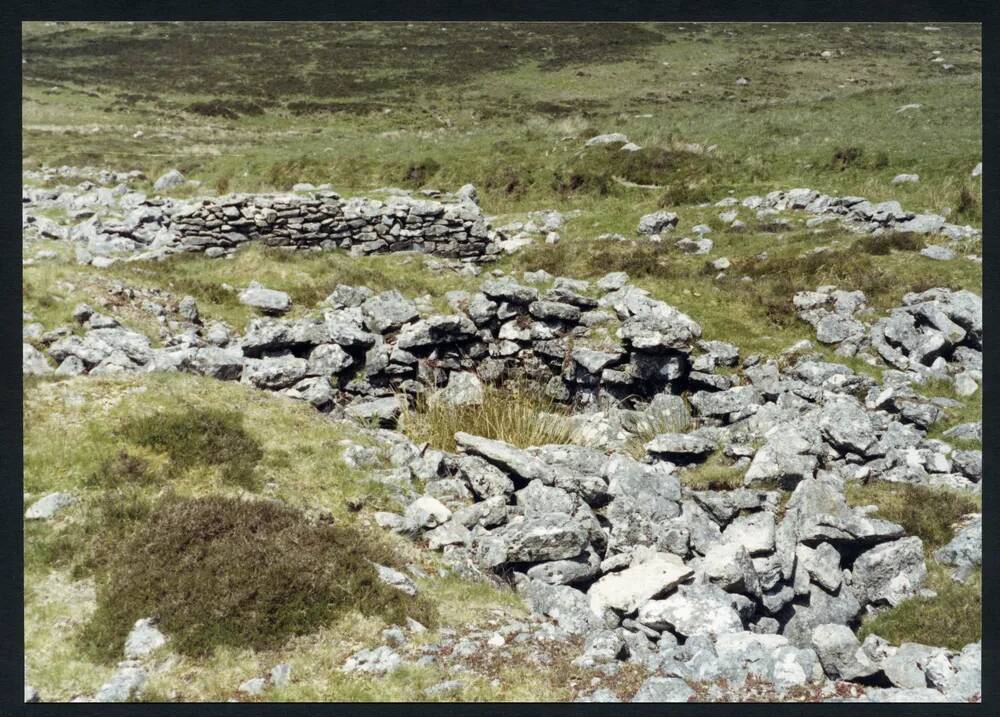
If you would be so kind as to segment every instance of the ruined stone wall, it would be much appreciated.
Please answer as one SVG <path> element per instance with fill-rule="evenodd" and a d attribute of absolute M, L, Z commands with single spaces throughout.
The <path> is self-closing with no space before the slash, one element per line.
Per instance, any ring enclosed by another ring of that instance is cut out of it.
<path fill-rule="evenodd" d="M 490 257 L 499 251 L 494 242 L 495 233 L 490 230 L 478 206 L 469 201 L 450 203 L 393 196 L 387 202 L 363 198 L 343 200 L 333 192 L 318 192 L 310 196 L 286 195 L 236 195 L 201 201 L 174 215 L 169 228 L 179 235 L 179 242 L 184 251 L 203 251 L 210 255 L 222 255 L 247 242 L 259 241 L 268 246 L 331 249 L 340 248 L 362 255 L 401 251 L 416 251 L 473 261 Z"/>

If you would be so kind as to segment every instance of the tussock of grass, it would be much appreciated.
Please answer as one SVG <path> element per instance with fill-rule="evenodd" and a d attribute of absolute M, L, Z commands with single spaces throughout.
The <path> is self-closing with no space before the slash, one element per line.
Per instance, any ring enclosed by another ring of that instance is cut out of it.
<path fill-rule="evenodd" d="M 982 223 L 982 205 L 981 192 L 977 190 L 971 189 L 967 186 L 963 185 L 960 190 L 955 206 L 956 215 L 961 220 L 978 224 Z"/>
<path fill-rule="evenodd" d="M 109 488 L 119 488 L 127 486 L 140 486 L 155 483 L 158 477 L 146 459 L 133 455 L 125 450 L 121 450 L 118 454 L 103 461 L 99 467 L 83 481 L 85 485 Z"/>
<path fill-rule="evenodd" d="M 959 650 L 968 644 L 982 639 L 982 574 L 978 569 L 966 583 L 955 582 L 950 576 L 949 570 L 936 563 L 928 562 L 928 579 L 925 586 L 938 594 L 934 597 L 916 597 L 906 600 L 897 606 L 863 622 L 859 631 L 859 638 L 863 639 L 869 634 L 876 634 L 897 645 L 904 642 L 913 642 Z"/>
<path fill-rule="evenodd" d="M 917 235 L 905 232 L 868 235 L 856 241 L 852 247 L 868 254 L 882 256 L 890 254 L 892 250 L 903 251 L 918 251 L 925 246 L 924 240 Z"/>
<path fill-rule="evenodd" d="M 205 654 L 220 645 L 266 648 L 279 646 L 287 637 L 310 632 L 346 610 L 356 609 L 367 615 L 379 615 L 391 622 L 401 622 L 407 615 L 431 625 L 435 618 L 432 606 L 382 583 L 370 561 L 393 563 L 390 552 L 349 527 L 307 521 L 301 512 L 271 501 L 251 501 L 219 496 L 187 498 L 168 496 L 160 500 L 148 517 L 123 544 L 106 546 L 115 553 L 98 582 L 98 609 L 80 637 L 94 653 L 108 659 L 117 655 L 133 622 L 144 616 L 157 615 L 164 631 L 174 640 L 174 649 L 185 654 Z"/>
<path fill-rule="evenodd" d="M 881 150 L 874 153 L 866 153 L 864 148 L 856 146 L 845 146 L 835 150 L 830 162 L 830 168 L 836 171 L 844 171 L 848 169 L 881 169 L 889 166 L 889 157 L 887 151 Z"/>
<path fill-rule="evenodd" d="M 743 487 L 743 480 L 746 469 L 734 466 L 720 451 L 716 451 L 704 462 L 696 466 L 682 470 L 679 474 L 684 485 L 697 490 L 730 490 Z"/>
<path fill-rule="evenodd" d="M 946 489 L 937 489 L 924 486 L 883 482 L 872 482 L 867 484 L 848 483 L 845 495 L 849 503 L 856 506 L 873 504 L 878 506 L 877 517 L 902 525 L 908 535 L 919 536 L 924 543 L 925 551 L 930 552 L 948 542 L 954 534 L 952 526 L 967 514 L 980 511 L 981 505 L 973 496 Z"/>
<path fill-rule="evenodd" d="M 265 111 L 256 103 L 232 99 L 228 100 L 220 99 L 213 99 L 202 102 L 195 102 L 185 108 L 187 112 L 207 117 L 218 117 L 235 120 L 241 115 L 254 116 L 260 116 Z"/>
<path fill-rule="evenodd" d="M 261 444 L 244 429 L 242 413 L 213 408 L 190 407 L 181 411 L 163 412 L 126 421 L 119 432 L 128 440 L 158 452 L 167 454 L 172 464 L 182 470 L 197 465 L 219 466 L 224 481 L 249 487 L 254 481 L 254 472 L 263 455 Z M 121 460 L 117 466 L 105 467 L 105 476 L 113 476 L 115 470 L 137 471 L 139 464 L 134 461 Z"/>
<path fill-rule="evenodd" d="M 573 429 L 557 415 L 549 415 L 566 410 L 552 401 L 527 388 L 500 389 L 487 386 L 483 405 L 454 408 L 440 403 L 421 400 L 415 408 L 404 411 L 399 420 L 400 429 L 415 442 L 428 442 L 432 447 L 447 451 L 455 451 L 454 434 L 459 431 L 507 442 L 520 447 L 573 442 Z"/>
<path fill-rule="evenodd" d="M 638 460 L 644 458 L 646 454 L 645 445 L 659 435 L 665 433 L 685 432 L 690 426 L 690 421 L 676 415 L 668 416 L 655 414 L 653 415 L 645 415 L 635 428 L 632 434 L 625 444 L 624 449 L 627 453 Z"/>
<path fill-rule="evenodd" d="M 421 186 L 434 176 L 441 169 L 441 165 L 434 159 L 430 157 L 425 157 L 423 159 L 409 163 L 401 173 L 399 180 L 409 186 L 417 187 Z"/>

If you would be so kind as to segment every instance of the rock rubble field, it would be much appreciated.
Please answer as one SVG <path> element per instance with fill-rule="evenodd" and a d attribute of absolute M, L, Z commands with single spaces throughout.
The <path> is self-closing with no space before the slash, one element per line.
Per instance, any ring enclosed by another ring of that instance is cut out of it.
<path fill-rule="evenodd" d="M 910 643 L 895 647 L 873 634 L 858 640 L 859 620 L 928 593 L 923 540 L 845 500 L 849 481 L 902 483 L 979 493 L 983 476 L 980 450 L 960 450 L 927 435 L 950 407 L 949 400 L 920 394 L 927 381 L 950 382 L 959 394 L 975 393 L 982 380 L 983 319 L 981 297 L 940 287 L 909 295 L 885 317 L 867 308 L 864 292 L 823 287 L 789 297 L 800 319 L 815 327 L 818 342 L 837 346 L 837 354 L 886 364 L 882 382 L 822 357 L 806 342 L 776 359 L 742 355 L 739 347 L 704 334 L 696 319 L 651 296 L 619 271 L 593 282 L 535 272 L 518 277 L 487 269 L 476 291 L 452 291 L 445 296 L 452 313 L 428 313 L 398 292 L 342 285 L 301 319 L 280 318 L 292 305 L 287 294 L 252 282 L 238 299 L 259 313 L 241 333 L 202 319 L 193 297 L 160 296 L 166 316 L 160 345 L 86 304 L 73 308 L 74 326 L 27 325 L 22 364 L 25 375 L 112 377 L 153 372 L 186 372 L 282 394 L 336 417 L 354 420 L 393 455 L 394 467 L 375 471 L 401 509 L 374 513 L 377 524 L 442 554 L 447 565 L 469 580 L 512 584 L 536 616 L 532 625 L 508 627 L 485 640 L 485 649 L 501 649 L 509 638 L 577 639 L 582 651 L 573 661 L 612 678 L 623 665 L 639 664 L 651 673 L 635 693 L 635 701 L 687 701 L 729 684 L 737 696 L 749 681 L 774 696 L 881 701 L 966 701 L 980 694 L 979 642 L 954 650 Z M 426 398 L 458 409 L 483 403 L 485 386 L 525 380 L 571 412 L 555 417 L 571 426 L 573 443 L 520 448 L 499 440 L 457 431 L 453 453 L 414 443 L 395 429 L 401 415 Z M 241 227 L 241 240 L 274 241 L 281 201 L 245 199 L 178 210 L 167 225 L 183 228 L 161 254 L 226 246 L 225 233 Z M 59 236 L 93 251 L 106 243 L 132 250 L 163 204 L 122 193 L 25 192 L 26 213 L 46 203 L 138 206 L 125 224 L 100 224 L 93 210 L 86 229 Z M 166 642 L 151 619 L 143 619 L 132 629 L 115 677 L 93 695 L 96 701 L 120 701 L 140 693 L 146 676 L 140 659 Z M 451 216 L 439 204 L 377 205 L 375 237 L 356 244 L 376 252 L 395 248 L 382 237 L 432 229 L 415 216 Z M 399 631 L 386 645 L 352 654 L 341 670 L 385 674 L 406 663 L 406 634 Z M 740 488 L 689 489 L 681 478 L 717 452 L 744 472 Z M 981 560 L 981 519 L 937 552 L 962 581 Z M 770 194 L 764 204 L 818 212 L 859 206 L 812 192 Z M 316 246 L 343 232 L 348 245 L 372 230 L 334 229 L 340 215 L 327 229 L 286 229 L 282 243 Z M 43 521 L 74 504 L 74 495 L 55 492 L 31 504 L 24 518 Z M 895 210 L 872 208 L 851 213 L 877 223 L 915 220 Z M 417 589 L 407 575 L 381 565 L 380 579 L 413 595 Z M 451 655 L 478 655 L 484 634 L 453 642 Z M 258 696 L 276 680 L 271 676 L 246 681 L 238 692 Z M 670 219 L 643 217 L 639 233 L 670 227 Z M 288 202 L 298 210 L 346 212 L 341 206 Z M 600 687 L 579 697 L 585 702 L 618 699 Z M 25 227 L 58 235 L 36 216 Z M 486 234 L 480 219 L 463 238 Z M 272 227 L 262 230 L 258 211 L 268 211 Z M 958 428 L 982 435 L 978 424 Z M 430 694 L 448 694 L 445 682 Z"/>

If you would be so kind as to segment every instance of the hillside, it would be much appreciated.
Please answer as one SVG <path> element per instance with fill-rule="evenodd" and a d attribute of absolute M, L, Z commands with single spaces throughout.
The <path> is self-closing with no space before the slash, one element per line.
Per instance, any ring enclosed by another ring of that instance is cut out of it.
<path fill-rule="evenodd" d="M 982 133 L 981 29 L 976 25 L 391 23 L 40 23 L 22 26 L 24 429 L 26 700 L 608 700 L 978 700 L 981 627 Z"/>

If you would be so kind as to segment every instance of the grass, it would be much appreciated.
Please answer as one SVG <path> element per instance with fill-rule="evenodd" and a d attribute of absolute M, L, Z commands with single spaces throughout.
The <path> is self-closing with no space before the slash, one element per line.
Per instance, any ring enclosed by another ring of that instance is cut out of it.
<path fill-rule="evenodd" d="M 932 558 L 933 551 L 950 541 L 954 534 L 954 525 L 966 514 L 982 511 L 981 498 L 950 490 L 905 484 L 879 483 L 857 484 L 847 483 L 845 495 L 851 505 L 877 505 L 877 517 L 900 524 L 908 535 L 915 535 L 923 540 L 928 572 L 925 587 L 937 592 L 935 597 L 914 597 L 863 621 L 859 633 L 860 640 L 869 634 L 876 634 L 895 644 L 906 642 L 945 646 L 957 650 L 982 638 L 982 578 L 979 570 L 966 583 L 958 583 L 951 578 L 951 570 Z"/>
<path fill-rule="evenodd" d="M 899 484 L 883 482 L 873 482 L 862 484 L 852 482 L 847 484 L 845 496 L 851 505 L 877 505 L 877 516 L 903 526 L 907 535 L 916 535 L 924 542 L 925 551 L 930 552 L 948 542 L 953 534 L 952 526 L 963 516 L 981 510 L 981 499 L 957 491 L 907 484 Z"/>
<path fill-rule="evenodd" d="M 163 24 L 27 23 L 25 27 L 24 166 L 92 163 L 142 168 L 151 179 L 172 166 L 220 191 L 286 190 L 297 181 L 328 182 L 347 195 L 390 185 L 477 186 L 486 212 L 499 216 L 547 207 L 580 211 L 555 246 L 539 244 L 501 262 L 502 269 L 537 269 L 588 279 L 622 269 L 653 294 L 690 313 L 711 334 L 734 341 L 749 353 L 774 353 L 812 333 L 791 312 L 790 294 L 825 282 L 866 289 L 879 309 L 894 304 L 906 291 L 939 284 L 981 290 L 981 267 L 965 260 L 937 262 L 915 258 L 909 248 L 871 255 L 851 249 L 857 235 L 831 228 L 813 231 L 767 225 L 741 209 L 747 229 L 739 233 L 722 231 L 717 209 L 700 203 L 795 186 L 902 202 L 907 209 L 954 212 L 953 220 L 975 223 L 982 185 L 967 174 L 981 157 L 980 32 L 976 26 L 950 26 L 937 36 L 916 25 L 840 26 L 817 24 L 746 25 L 649 23 L 617 26 L 621 37 L 599 38 L 595 26 L 482 23 L 284 26 L 240 26 L 240 41 L 216 50 L 235 30 L 225 24 Z M 426 271 L 410 257 L 280 256 L 254 249 L 224 263 L 187 259 L 143 266 L 116 266 L 106 273 L 133 285 L 162 287 L 197 298 L 204 316 L 241 328 L 252 314 L 219 284 L 240 287 L 254 279 L 292 294 L 295 316 L 323 298 L 337 281 L 438 296 L 471 284 L 460 277 Z M 590 240 L 607 231 L 633 236 L 639 217 L 662 206 L 679 213 L 678 238 L 698 222 L 712 225 L 715 247 L 709 257 L 683 256 L 669 245 L 597 243 Z M 644 149 L 632 154 L 611 146 L 583 148 L 587 136 L 620 130 Z M 288 67 L 279 85 L 247 64 L 247 52 L 267 59 L 266 67 Z M 716 256 L 728 256 L 736 266 L 719 282 L 703 267 Z M 53 282 L 35 278 L 49 268 L 28 267 L 25 280 L 42 299 Z M 53 296 L 52 309 L 39 308 L 47 327 L 65 314 L 64 302 Z M 187 111 L 198 102 L 236 114 L 235 120 Z M 938 49 L 958 68 L 948 76 L 927 59 Z M 156 75 L 157 96 L 136 92 L 137 77 Z M 892 187 L 889 180 L 900 172 L 920 173 L 920 183 Z M 800 255 L 824 244 L 834 248 L 799 269 Z M 831 168 L 832 156 L 848 148 L 859 156 L 842 168 Z M 622 187 L 613 177 L 661 184 L 653 190 Z M 815 54 L 818 44 L 845 50 L 829 61 Z M 334 63 L 290 62 L 296 56 L 338 58 Z M 420 110 L 399 112 L 404 93 Z M 918 111 L 896 114 L 899 105 L 921 103 Z M 763 250 L 771 259 L 742 271 Z M 732 85 L 740 74 L 753 80 L 745 89 Z M 484 57 L 484 47 L 505 47 L 496 57 Z M 394 50 L 406 46 L 403 71 Z M 135 317 L 155 332 L 153 317 Z"/>
<path fill-rule="evenodd" d="M 409 615 L 430 626 L 437 620 L 431 605 L 421 598 L 412 598 L 380 581 L 371 562 L 397 563 L 390 550 L 350 527 L 310 522 L 300 511 L 272 502 L 209 495 L 197 498 L 163 497 L 126 541 L 107 544 L 106 549 L 114 552 L 98 582 L 96 613 L 80 636 L 86 646 L 107 659 L 115 659 L 132 624 L 142 616 L 156 615 L 177 652 L 192 655 L 206 654 L 219 645 L 264 649 L 278 645 L 292 635 L 309 633 L 351 607 L 399 624 Z"/>
<path fill-rule="evenodd" d="M 367 286 L 377 292 L 394 288 L 411 297 L 429 294 L 438 298 L 435 303 L 442 310 L 447 309 L 442 297 L 448 290 L 469 288 L 470 281 L 453 273 L 436 273 L 423 269 L 423 257 L 418 255 L 391 255 L 364 257 L 352 257 L 341 251 L 292 255 L 284 251 L 256 246 L 236 253 L 232 260 L 214 261 L 192 256 L 179 257 L 167 262 L 148 262 L 113 267 L 111 275 L 132 285 L 166 288 L 178 298 L 189 294 L 197 300 L 203 319 L 223 320 L 238 331 L 255 315 L 252 310 L 238 302 L 237 292 L 255 279 L 267 287 L 288 292 L 293 302 L 291 319 L 311 312 L 340 284 Z M 236 291 L 226 289 L 223 284 L 233 287 Z"/>
<path fill-rule="evenodd" d="M 929 382 L 925 385 L 920 387 L 920 392 L 929 396 L 941 396 L 958 401 L 959 406 L 946 409 L 944 417 L 932 426 L 926 437 L 945 441 L 960 449 L 982 450 L 982 440 L 957 439 L 944 434 L 951 428 L 960 424 L 982 420 L 982 393 L 981 389 L 971 396 L 962 398 L 956 395 L 952 382 Z"/>
<path fill-rule="evenodd" d="M 459 431 L 507 442 L 520 447 L 524 447 L 573 442 L 573 428 L 557 414 L 566 412 L 563 407 L 531 390 L 519 387 L 502 389 L 486 386 L 483 404 L 475 406 L 451 407 L 438 402 L 420 401 L 415 408 L 404 411 L 399 420 L 400 429 L 415 443 L 428 442 L 432 447 L 452 452 L 456 450 L 454 435 Z"/>
<path fill-rule="evenodd" d="M 743 479 L 746 469 L 737 467 L 718 450 L 709 456 L 704 462 L 682 470 L 679 474 L 684 485 L 696 490 L 731 490 L 743 487 Z"/>
<path fill-rule="evenodd" d="M 946 647 L 953 650 L 961 650 L 965 645 L 982 640 L 982 573 L 978 569 L 965 584 L 952 580 L 949 570 L 934 562 L 928 561 L 928 576 L 925 586 L 938 594 L 934 597 L 914 597 L 903 602 L 894 608 L 862 621 L 858 635 L 862 640 L 869 634 L 876 634 L 894 644 L 909 642 Z"/>
<path fill-rule="evenodd" d="M 311 513 L 319 507 L 332 513 L 334 524 L 367 535 L 370 511 L 393 508 L 380 485 L 362 471 L 349 469 L 339 460 L 345 437 L 362 444 L 367 440 L 304 404 L 225 382 L 182 374 L 157 374 L 110 379 L 74 378 L 26 382 L 24 405 L 24 455 L 26 499 L 59 490 L 74 492 L 82 501 L 50 521 L 26 522 L 24 539 L 26 663 L 32 683 L 47 700 L 68 700 L 79 694 L 90 694 L 111 676 L 112 666 L 95 657 L 76 636 L 84 631 L 98 608 L 97 582 L 117 553 L 108 546 L 124 547 L 135 529 L 152 521 L 162 489 L 167 486 L 178 500 L 211 496 L 250 500 L 277 499 Z M 265 650 L 224 644 L 205 657 L 178 655 L 175 666 L 151 678 L 151 695 L 175 695 L 174 699 L 221 701 L 233 696 L 238 683 L 282 661 L 290 661 L 303 683 L 286 689 L 286 699 L 304 699 L 316 689 L 331 699 L 350 694 L 378 695 L 380 682 L 334 674 L 349 653 L 367 645 L 385 624 L 384 618 L 347 610 L 316 630 Z M 166 455 L 122 439 L 119 429 L 136 417 L 181 413 L 178 403 L 197 409 L 239 406 L 247 433 L 259 443 L 263 454 L 257 465 L 258 482 L 251 491 L 224 481 L 217 467 L 206 465 L 170 472 Z M 479 625 L 497 608 L 524 617 L 522 600 L 510 589 L 449 577 L 418 582 L 421 593 L 435 606 L 442 626 Z M 400 564 L 416 564 L 432 575 L 440 568 L 437 557 L 392 534 L 379 534 Z M 467 693 L 490 699 L 498 693 L 486 683 Z M 425 687 L 448 677 L 431 672 L 424 675 Z M 366 507 L 359 514 L 347 504 L 362 495 Z"/>
<path fill-rule="evenodd" d="M 225 179 L 230 190 L 286 188 L 294 181 L 331 181 L 338 187 L 385 186 L 429 158 L 440 167 L 428 179 L 446 187 L 474 181 L 491 207 L 554 201 L 562 191 L 550 178 L 576 161 L 580 135 L 619 130 L 647 149 L 697 142 L 740 172 L 713 173 L 700 189 L 713 198 L 741 185 L 780 183 L 840 191 L 853 185 L 879 201 L 901 191 L 887 183 L 897 172 L 916 171 L 922 182 L 905 190 L 917 204 L 933 206 L 945 190 L 958 199 L 960 188 L 946 183 L 960 168 L 963 179 L 979 157 L 979 28 L 953 25 L 937 37 L 908 25 L 881 25 L 876 29 L 815 24 L 756 25 L 694 24 L 623 24 L 610 39 L 597 24 L 522 25 L 499 23 L 400 24 L 252 25 L 140 23 L 133 24 L 68 23 L 49 26 L 30 22 L 24 26 L 25 160 L 82 165 L 111 158 L 143 168 L 151 177 L 173 165 L 212 186 Z M 845 146 L 860 149 L 860 159 L 842 170 L 831 168 L 831 157 Z M 932 49 L 943 50 L 959 69 L 947 77 L 928 59 Z M 845 55 L 829 62 L 813 51 L 821 43 L 845 49 Z M 204 116 L 187 110 L 199 103 L 239 117 Z M 303 157 L 311 162 L 269 175 L 268 169 Z M 130 129 L 143 128 L 146 136 L 105 129 L 110 119 Z M 896 115 L 895 108 L 909 101 L 924 105 L 918 112 Z M 753 78 L 746 89 L 732 86 L 739 73 Z M 156 83 L 156 96 L 135 91 L 134 87 Z M 412 99 L 415 112 L 398 111 L 402 98 Z M 236 100 L 255 104 L 263 114 L 234 106 Z M 938 141 L 942 128 L 950 128 L 948 143 Z M 77 132 L 80 127 L 98 126 L 96 134 Z"/>

